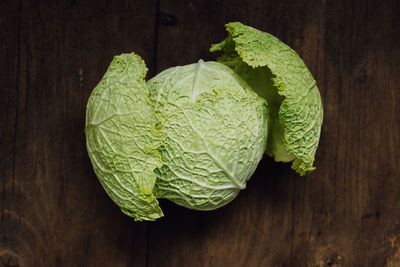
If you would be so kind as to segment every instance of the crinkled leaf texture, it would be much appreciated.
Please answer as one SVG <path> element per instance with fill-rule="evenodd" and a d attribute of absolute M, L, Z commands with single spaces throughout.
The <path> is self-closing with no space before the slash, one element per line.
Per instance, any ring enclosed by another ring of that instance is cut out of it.
<path fill-rule="evenodd" d="M 171 68 L 162 72 L 148 82 L 148 86 L 157 116 L 160 130 L 165 138 L 158 150 L 162 158 L 163 166 L 156 169 L 157 179 L 154 194 L 160 198 L 166 198 L 184 207 L 201 210 L 212 210 L 227 204 L 236 197 L 240 190 L 245 188 L 246 182 L 254 172 L 265 151 L 268 131 L 268 107 L 266 101 L 253 92 L 243 80 L 229 68 L 217 62 L 205 62 L 201 60 L 195 64 Z"/>
<path fill-rule="evenodd" d="M 233 22 L 226 25 L 229 36 L 222 42 L 211 47 L 210 51 L 221 51 L 225 53 L 217 60 L 232 68 L 261 96 L 267 99 L 270 109 L 271 124 L 267 150 L 267 154 L 274 157 L 276 161 L 282 161 L 286 162 L 293 161 L 292 168 L 302 175 L 315 169 L 313 165 L 315 153 L 318 145 L 323 117 L 323 109 L 320 95 L 316 83 L 308 69 L 297 53 L 274 36 L 237 22 Z"/>
<path fill-rule="evenodd" d="M 266 101 L 251 90 L 239 75 L 221 63 L 200 61 L 196 64 L 171 68 L 159 74 L 146 84 L 144 80 L 147 70 L 142 58 L 132 53 L 115 57 L 103 78 L 93 91 L 88 101 L 85 132 L 88 152 L 95 172 L 107 193 L 118 205 L 124 213 L 138 220 L 155 220 L 163 215 L 156 198 L 165 198 L 185 207 L 201 210 L 210 210 L 223 206 L 235 198 L 240 190 L 245 188 L 246 182 L 254 172 L 266 148 L 268 128 L 268 107 Z"/>
<path fill-rule="evenodd" d="M 157 151 L 162 140 L 161 135 L 156 129 L 156 116 L 149 99 L 149 91 L 144 80 L 147 70 L 144 62 L 138 55 L 132 54 L 123 54 L 114 58 L 105 75 L 93 91 L 88 101 L 87 107 L 85 132 L 87 149 L 95 172 L 101 183 L 108 194 L 124 213 L 135 218 L 135 220 L 154 220 L 162 216 L 164 216 L 153 193 L 156 177 L 153 170 L 161 165 L 161 158 Z"/>

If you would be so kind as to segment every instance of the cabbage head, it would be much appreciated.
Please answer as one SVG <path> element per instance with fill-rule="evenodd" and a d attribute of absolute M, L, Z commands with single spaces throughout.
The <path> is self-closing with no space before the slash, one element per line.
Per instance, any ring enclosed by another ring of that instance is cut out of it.
<path fill-rule="evenodd" d="M 142 59 L 137 55 L 130 53 L 115 57 L 103 78 L 93 91 L 88 101 L 85 127 L 87 147 L 95 172 L 107 193 L 121 209 L 124 213 L 138 220 L 155 220 L 163 215 L 156 198 L 165 198 L 188 208 L 202 210 L 211 210 L 222 206 L 234 199 L 254 172 L 266 149 L 269 117 L 267 102 L 252 91 L 243 79 L 228 67 L 218 62 L 205 62 L 201 60 L 195 64 L 171 68 L 162 72 L 146 83 L 144 79 L 147 69 Z"/>
<path fill-rule="evenodd" d="M 266 101 L 253 92 L 241 78 L 229 68 L 217 62 L 205 62 L 201 60 L 195 64 L 170 68 L 160 73 L 148 82 L 150 97 L 153 103 L 160 129 L 164 139 L 158 151 L 162 158 L 163 166 L 155 170 L 157 177 L 154 194 L 160 198 L 166 198 L 178 204 L 189 208 L 203 210 L 210 210 L 223 206 L 236 197 L 240 190 L 245 188 L 246 182 L 253 173 L 265 150 L 268 130 L 268 109 Z"/>
<path fill-rule="evenodd" d="M 95 172 L 105 191 L 124 213 L 138 221 L 153 220 L 164 216 L 157 199 L 163 198 L 185 207 L 198 210 L 212 210 L 230 203 L 246 185 L 264 154 L 271 156 L 277 161 L 292 162 L 292 168 L 302 176 L 315 169 L 313 164 L 320 136 L 323 114 L 322 102 L 315 80 L 297 53 L 274 36 L 239 23 L 227 23 L 228 37 L 220 43 L 213 45 L 210 50 L 221 52 L 217 62 L 200 60 L 196 63 L 167 69 L 146 82 L 147 67 L 141 57 L 133 53 L 115 56 L 104 76 L 92 92 L 87 103 L 85 132 L 87 150 Z"/>

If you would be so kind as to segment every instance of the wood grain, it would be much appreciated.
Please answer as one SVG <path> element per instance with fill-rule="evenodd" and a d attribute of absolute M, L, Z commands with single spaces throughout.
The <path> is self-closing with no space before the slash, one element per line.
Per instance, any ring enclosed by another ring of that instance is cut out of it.
<path fill-rule="evenodd" d="M 195 212 L 168 206 L 165 220 L 150 226 L 150 266 L 261 266 L 389 266 L 395 262 L 399 265 L 398 251 L 400 198 L 399 147 L 399 70 L 400 54 L 398 50 L 400 31 L 396 25 L 400 22 L 398 5 L 394 2 L 390 5 L 375 3 L 360 4 L 356 1 L 293 1 L 287 2 L 265 1 L 193 1 L 183 4 L 162 0 L 160 10 L 177 18 L 174 25 L 160 26 L 158 44 L 158 66 L 160 70 L 173 66 L 195 62 L 200 58 L 212 59 L 207 50 L 212 43 L 222 40 L 225 35 L 222 25 L 230 21 L 240 21 L 272 33 L 298 51 L 314 75 L 322 95 L 325 109 L 325 117 L 320 145 L 316 161 L 317 171 L 306 177 L 299 177 L 282 164 L 276 164 L 266 158 L 259 166 L 257 172 L 248 183 L 248 188 L 231 204 L 217 211 L 206 213 Z"/>
<path fill-rule="evenodd" d="M 400 169 L 400 4 L 396 1 L 238 1 L 173 1 L 169 0 L 137 1 L 6 1 L 0 1 L 0 118 L 0 266 L 387 266 L 400 266 Z M 316 160 L 317 170 L 309 176 L 299 177 L 286 165 L 264 158 L 245 190 L 230 204 L 218 210 L 206 212 L 192 211 L 161 200 L 165 217 L 154 223 L 137 223 L 121 213 L 104 192 L 94 174 L 86 152 L 83 129 L 86 103 L 91 91 L 104 73 L 113 55 L 134 51 L 144 58 L 150 70 L 149 77 L 168 67 L 192 63 L 201 58 L 208 60 L 216 58 L 208 52 L 210 44 L 221 41 L 226 35 L 223 25 L 230 21 L 239 21 L 273 34 L 295 49 L 302 57 L 316 79 L 322 96 L 325 110 L 321 139 Z"/>
<path fill-rule="evenodd" d="M 23 1 L 10 3 L 4 17 L 10 20 L 3 24 L 10 29 L 6 37 L 8 47 L 2 49 L 1 56 L 11 52 L 2 68 L 2 83 L 6 98 L 1 98 L 2 115 L 1 163 L 2 185 L 0 254 L 4 254 L 4 266 L 12 254 L 15 266 L 125 266 L 134 264 L 144 266 L 146 258 L 146 224 L 134 224 L 130 218 L 123 216 L 117 207 L 110 201 L 94 175 L 87 155 L 83 130 L 86 104 L 89 94 L 104 73 L 114 55 L 134 50 L 141 54 L 151 67 L 154 60 L 155 18 L 156 3 L 151 1 L 110 3 L 106 1 L 93 3 L 76 1 L 38 2 Z"/>

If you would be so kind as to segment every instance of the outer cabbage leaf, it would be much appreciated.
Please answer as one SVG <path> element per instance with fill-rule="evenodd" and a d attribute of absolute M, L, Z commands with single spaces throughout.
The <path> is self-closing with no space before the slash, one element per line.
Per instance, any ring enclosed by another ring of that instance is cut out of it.
<path fill-rule="evenodd" d="M 228 203 L 235 198 L 240 190 L 245 188 L 246 182 L 253 173 L 264 152 L 266 145 L 268 122 L 268 108 L 265 100 L 257 96 L 239 76 L 226 66 L 216 62 L 205 62 L 201 60 L 196 64 L 171 68 L 159 74 L 148 82 L 150 96 L 154 103 L 160 125 L 158 125 L 165 138 L 163 144 L 159 149 L 164 166 L 156 169 L 157 179 L 154 193 L 157 197 L 166 198 L 182 206 L 193 209 L 204 210 L 216 209 Z"/>
<path fill-rule="evenodd" d="M 288 162 L 293 160 L 292 168 L 302 175 L 315 169 L 313 165 L 315 153 L 318 145 L 323 117 L 323 108 L 319 92 L 316 83 L 308 69 L 297 53 L 274 36 L 237 22 L 233 22 L 226 25 L 229 36 L 222 42 L 211 47 L 210 51 L 221 51 L 225 53 L 217 60 L 232 68 L 261 96 L 267 99 L 270 108 L 271 124 L 268 145 L 266 153 L 274 157 L 276 161 Z"/>
<path fill-rule="evenodd" d="M 156 123 L 156 117 L 149 100 L 149 92 L 144 80 L 147 70 L 144 62 L 138 55 L 132 54 L 124 54 L 115 57 L 101 81 L 92 92 L 87 104 L 86 123 L 85 131 L 87 149 L 95 172 L 105 190 L 122 211 L 136 220 L 155 220 L 163 215 L 156 199 L 152 192 L 156 179 L 154 169 L 161 166 L 161 157 L 156 150 L 161 142 L 161 134 L 155 129 Z"/>

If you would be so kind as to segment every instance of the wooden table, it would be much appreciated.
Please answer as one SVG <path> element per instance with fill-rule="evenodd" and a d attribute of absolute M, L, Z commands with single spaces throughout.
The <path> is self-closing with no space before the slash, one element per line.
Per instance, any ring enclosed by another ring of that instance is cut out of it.
<path fill-rule="evenodd" d="M 174 1 L 170 0 L 136 1 L 52 1 L 2 0 L 0 4 L 0 191 L 0 266 L 300 266 L 400 266 L 400 5 L 398 1 L 242 1 Z M 279 164 L 266 157 L 244 191 L 230 205 L 214 211 L 201 212 L 184 209 L 166 201 L 160 201 L 166 217 L 156 222 L 136 222 L 121 213 L 117 206 L 108 198 L 94 174 L 85 147 L 84 125 L 85 107 L 89 94 L 104 73 L 113 56 L 125 52 L 135 51 L 144 58 L 150 70 L 149 77 L 168 67 L 196 62 L 200 58 L 208 60 L 215 58 L 208 51 L 209 45 L 225 38 L 224 24 L 230 21 L 239 21 L 276 35 L 299 53 L 315 77 L 323 99 L 325 113 L 321 139 L 316 158 L 317 170 L 307 177 L 299 177 L 285 164 Z"/>

